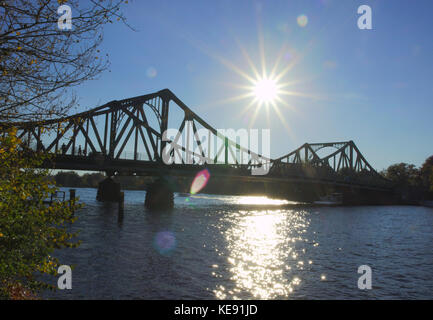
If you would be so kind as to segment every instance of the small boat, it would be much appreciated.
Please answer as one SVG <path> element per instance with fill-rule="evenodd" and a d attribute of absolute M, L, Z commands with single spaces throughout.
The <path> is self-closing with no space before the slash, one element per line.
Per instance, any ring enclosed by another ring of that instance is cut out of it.
<path fill-rule="evenodd" d="M 337 206 L 342 204 L 343 202 L 343 195 L 340 193 L 331 193 L 333 194 L 321 197 L 320 196 L 320 200 L 314 202 L 314 204 L 324 206 Z"/>

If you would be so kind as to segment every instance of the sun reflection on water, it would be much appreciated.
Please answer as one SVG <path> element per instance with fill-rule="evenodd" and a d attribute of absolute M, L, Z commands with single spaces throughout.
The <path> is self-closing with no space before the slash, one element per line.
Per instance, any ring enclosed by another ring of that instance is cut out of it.
<path fill-rule="evenodd" d="M 228 255 L 227 259 L 231 282 L 230 288 L 220 285 L 214 291 L 216 298 L 223 299 L 249 298 L 258 299 L 271 299 L 288 297 L 301 283 L 299 271 L 305 263 L 297 256 L 303 252 L 296 249 L 296 241 L 303 240 L 302 235 L 309 224 L 301 212 L 286 213 L 287 211 L 275 210 L 269 211 L 240 212 L 234 222 L 231 216 L 231 227 L 224 233 L 227 243 Z"/>
<path fill-rule="evenodd" d="M 247 205 L 282 205 L 287 204 L 290 202 L 286 200 L 271 199 L 264 196 L 242 196 L 238 197 L 237 202 L 238 204 Z"/>

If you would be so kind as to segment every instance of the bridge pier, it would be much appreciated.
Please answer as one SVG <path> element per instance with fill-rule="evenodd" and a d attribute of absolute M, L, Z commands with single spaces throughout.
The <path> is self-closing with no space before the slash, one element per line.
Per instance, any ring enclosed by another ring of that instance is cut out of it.
<path fill-rule="evenodd" d="M 104 180 L 100 182 L 98 186 L 97 197 L 96 196 L 97 201 L 104 202 L 118 202 L 120 198 L 121 192 L 120 183 L 115 182 L 111 177 L 109 177 Z"/>
<path fill-rule="evenodd" d="M 164 179 L 160 179 L 150 184 L 146 192 L 145 201 L 145 207 L 150 210 L 171 210 L 174 206 L 174 193 L 172 188 L 169 183 Z"/>

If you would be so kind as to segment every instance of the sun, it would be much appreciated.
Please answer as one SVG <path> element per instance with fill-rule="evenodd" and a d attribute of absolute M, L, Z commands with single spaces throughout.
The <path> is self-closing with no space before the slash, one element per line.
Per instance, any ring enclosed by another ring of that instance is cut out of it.
<path fill-rule="evenodd" d="M 236 89 L 238 93 L 234 96 L 225 98 L 214 102 L 214 104 L 227 104 L 242 101 L 246 102 L 237 115 L 240 118 L 247 124 L 249 128 L 253 127 L 257 118 L 261 118 L 265 114 L 268 125 L 271 126 L 271 112 L 278 118 L 286 129 L 290 136 L 292 136 L 292 132 L 286 120 L 287 116 L 283 113 L 288 111 L 294 113 L 299 112 L 294 104 L 293 106 L 294 98 L 318 98 L 309 93 L 296 91 L 295 88 L 306 81 L 308 77 L 299 78 L 294 78 L 291 72 L 296 65 L 302 60 L 304 54 L 299 52 L 287 43 L 283 43 L 280 50 L 272 57 L 273 65 L 266 65 L 271 60 L 266 58 L 263 32 L 259 26 L 258 34 L 259 54 L 259 61 L 254 61 L 245 48 L 238 39 L 235 39 L 241 52 L 242 62 L 246 62 L 248 68 L 242 68 L 237 64 L 200 45 L 196 46 L 201 50 L 235 73 L 241 78 L 242 83 L 237 79 L 235 83 L 224 81 L 223 84 Z"/>
<path fill-rule="evenodd" d="M 267 78 L 268 77 L 264 77 L 259 79 L 258 79 L 254 85 L 253 88 L 254 97 L 257 99 L 260 104 L 265 104 L 274 103 L 278 98 L 279 90 L 277 82 L 273 79 Z"/>
<path fill-rule="evenodd" d="M 234 96 L 218 101 L 220 105 L 242 100 L 249 100 L 243 107 L 238 114 L 249 127 L 253 127 L 256 119 L 262 116 L 264 111 L 269 126 L 270 124 L 270 112 L 274 112 L 289 133 L 290 129 L 281 110 L 281 107 L 296 113 L 295 107 L 289 103 L 291 96 L 303 96 L 303 94 L 287 88 L 298 84 L 301 80 L 294 79 L 287 81 L 288 75 L 298 60 L 298 57 L 294 54 L 288 54 L 292 51 L 285 46 L 282 46 L 271 68 L 267 68 L 266 63 L 263 41 L 260 41 L 260 61 L 259 65 L 255 64 L 245 49 L 239 44 L 243 58 L 248 64 L 250 68 L 245 70 L 241 69 L 238 65 L 220 56 L 214 54 L 210 54 L 222 64 L 233 71 L 241 77 L 243 81 L 235 83 L 224 83 L 233 88 L 240 89 L 239 95 Z"/>

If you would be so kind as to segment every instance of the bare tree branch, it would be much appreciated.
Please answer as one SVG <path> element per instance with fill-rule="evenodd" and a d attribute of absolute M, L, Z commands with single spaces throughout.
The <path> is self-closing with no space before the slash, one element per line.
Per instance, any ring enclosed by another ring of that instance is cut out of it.
<path fill-rule="evenodd" d="M 76 102 L 72 88 L 88 80 L 94 79 L 109 67 L 108 56 L 100 52 L 99 47 L 103 38 L 103 26 L 116 20 L 127 25 L 126 20 L 120 11 L 120 7 L 129 1 L 121 0 L 92 0 L 88 1 L 70 0 L 1 0 L 0 5 L 0 121 L 34 120 L 51 118 L 65 115 Z M 72 30 L 60 30 L 58 26 L 59 16 L 57 10 L 62 3 L 70 6 L 72 10 Z"/>

